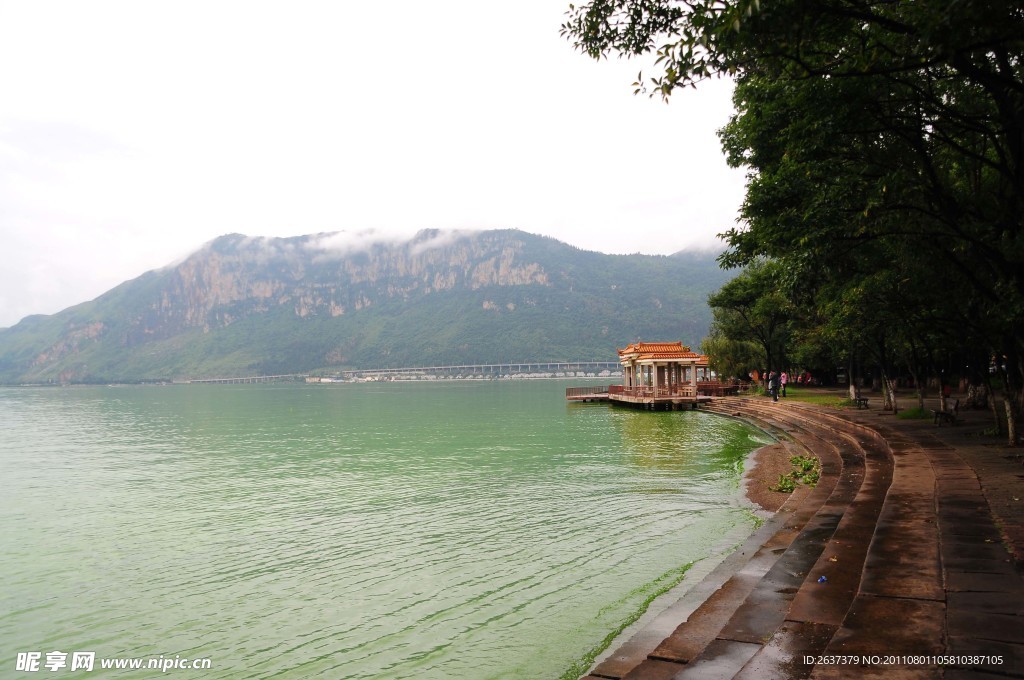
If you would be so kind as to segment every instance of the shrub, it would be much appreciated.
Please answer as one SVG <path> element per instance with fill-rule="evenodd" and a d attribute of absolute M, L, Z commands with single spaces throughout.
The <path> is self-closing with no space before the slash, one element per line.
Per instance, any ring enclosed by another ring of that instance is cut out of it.
<path fill-rule="evenodd" d="M 795 482 L 792 475 L 779 475 L 779 479 L 777 484 L 769 487 L 769 490 L 784 493 L 792 493 L 795 488 Z"/>
<path fill-rule="evenodd" d="M 792 456 L 790 462 L 794 468 L 788 475 L 780 475 L 778 483 L 768 488 L 772 491 L 787 493 L 792 493 L 799 482 L 813 488 L 816 484 L 820 477 L 820 466 L 818 458 L 801 456 Z"/>

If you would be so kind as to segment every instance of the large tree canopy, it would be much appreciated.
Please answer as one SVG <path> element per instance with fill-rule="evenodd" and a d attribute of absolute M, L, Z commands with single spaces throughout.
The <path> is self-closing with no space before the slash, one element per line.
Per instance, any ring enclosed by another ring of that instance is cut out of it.
<path fill-rule="evenodd" d="M 759 261 L 752 265 L 710 297 L 708 301 L 714 312 L 712 338 L 727 338 L 735 342 L 751 343 L 759 349 L 759 355 L 749 368 L 780 369 L 788 365 L 786 353 L 790 343 L 790 323 L 794 312 L 793 307 L 781 284 L 782 274 L 777 263 L 772 261 Z"/>
<path fill-rule="evenodd" d="M 749 169 L 742 224 L 724 234 L 729 245 L 723 264 L 744 267 L 764 257 L 779 260 L 802 284 L 803 318 L 816 318 L 822 337 L 848 336 L 847 346 L 862 352 L 897 346 L 921 356 L 983 345 L 1005 370 L 1012 402 L 1024 395 L 1024 68 L 1024 6 L 1007 0 L 911 1 L 886 0 L 595 0 L 570 9 L 562 31 L 583 51 L 594 57 L 657 52 L 659 70 L 644 86 L 661 97 L 715 75 L 729 74 L 736 80 L 735 115 L 720 133 L 730 164 Z M 871 304 L 866 313 L 848 313 L 849 304 Z"/>

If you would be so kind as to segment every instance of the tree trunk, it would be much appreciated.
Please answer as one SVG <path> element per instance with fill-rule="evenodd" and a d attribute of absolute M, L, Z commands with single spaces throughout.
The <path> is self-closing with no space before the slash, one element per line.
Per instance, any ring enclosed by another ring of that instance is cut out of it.
<path fill-rule="evenodd" d="M 853 371 L 854 367 L 854 363 L 851 357 L 849 362 L 848 371 L 848 395 L 851 402 L 859 397 L 857 386 Z"/>
<path fill-rule="evenodd" d="M 1017 445 L 1016 422 L 1015 411 L 1012 397 L 1008 394 L 1004 400 L 1004 403 L 1006 412 L 1008 439 L 1009 446 L 1014 447 Z"/>
<path fill-rule="evenodd" d="M 898 411 L 895 393 L 895 381 L 890 377 L 888 372 L 883 367 L 882 372 L 882 383 L 884 399 L 883 410 L 891 410 L 895 415 Z"/>
<path fill-rule="evenodd" d="M 986 380 L 986 385 L 989 391 L 991 397 L 988 401 L 995 425 L 995 431 L 997 436 L 1002 433 L 1002 426 L 1001 417 L 998 411 L 997 399 L 991 389 L 990 385 L 988 385 Z"/>
<path fill-rule="evenodd" d="M 988 397 L 985 385 L 969 382 L 967 388 L 962 408 L 982 409 L 988 407 Z"/>
<path fill-rule="evenodd" d="M 922 377 L 922 372 L 912 370 L 911 375 L 914 381 L 919 411 L 924 411 L 924 396 L 925 386 Z"/>

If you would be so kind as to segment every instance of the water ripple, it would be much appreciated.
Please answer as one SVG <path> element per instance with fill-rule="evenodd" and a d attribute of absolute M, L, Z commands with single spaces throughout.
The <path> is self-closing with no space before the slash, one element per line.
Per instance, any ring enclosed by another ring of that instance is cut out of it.
<path fill-rule="evenodd" d="M 764 439 L 737 423 L 697 413 L 658 414 L 566 407 L 557 383 L 392 385 L 375 388 L 280 386 L 0 390 L 0 423 L 6 439 L 0 465 L 7 492 L 0 505 L 4 534 L 1 638 L 14 651 L 95 650 L 99 656 L 201 656 L 213 659 L 214 677 L 495 678 L 556 676 L 628 616 L 667 572 L 708 554 L 728 531 L 749 531 L 751 520 L 738 501 L 737 462 Z"/>

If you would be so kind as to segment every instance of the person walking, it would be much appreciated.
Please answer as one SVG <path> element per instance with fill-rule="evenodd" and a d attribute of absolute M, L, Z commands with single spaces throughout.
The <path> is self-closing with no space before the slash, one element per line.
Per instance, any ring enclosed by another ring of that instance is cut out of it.
<path fill-rule="evenodd" d="M 781 396 L 786 398 L 786 388 L 788 380 L 788 375 L 784 370 L 780 375 L 779 380 L 781 388 Z"/>
<path fill-rule="evenodd" d="M 779 378 L 775 371 L 771 371 L 768 376 L 767 385 L 768 392 L 771 397 L 776 403 L 778 400 Z"/>

